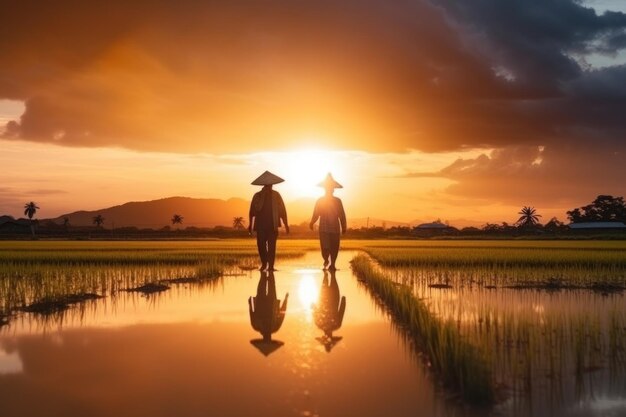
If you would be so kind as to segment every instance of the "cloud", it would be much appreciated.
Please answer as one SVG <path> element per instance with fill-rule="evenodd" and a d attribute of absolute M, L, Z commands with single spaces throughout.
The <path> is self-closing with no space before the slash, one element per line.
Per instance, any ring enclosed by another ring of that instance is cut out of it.
<path fill-rule="evenodd" d="M 13 187 L 0 187 L 0 199 L 5 200 L 22 201 L 23 199 L 25 203 L 28 198 L 30 200 L 38 198 L 37 197 L 58 195 L 67 194 L 67 191 L 58 189 L 47 189 L 43 188 L 39 189 L 32 189 L 20 190 Z"/>
<path fill-rule="evenodd" d="M 8 213 L 15 213 L 17 209 L 18 214 L 21 207 L 23 212 L 23 207 L 27 200 L 23 198 L 23 194 L 18 192 L 10 187 L 0 187 L 0 215 L 4 215 Z"/>
<path fill-rule="evenodd" d="M 579 77 L 583 70 L 573 56 L 594 53 L 614 53 L 624 35 L 626 15 L 618 12 L 607 12 L 598 16 L 593 9 L 584 7 L 578 1 L 564 0 L 545 1 L 539 0 L 512 0 L 505 2 L 486 0 L 472 0 L 456 1 L 446 0 L 441 3 L 463 26 L 469 35 L 478 33 L 487 45 L 482 45 L 500 65 L 511 69 L 517 81 L 536 94 L 560 94 L 559 83 Z"/>
<path fill-rule="evenodd" d="M 28 190 L 23 194 L 30 195 L 47 196 L 54 195 L 67 194 L 67 191 L 56 189 L 36 189 L 32 190 Z"/>
<path fill-rule="evenodd" d="M 113 146 L 133 149 L 184 152 L 236 153 L 289 147 L 304 137 L 314 137 L 319 146 L 385 151 L 416 149 L 429 151 L 558 143 L 571 140 L 572 132 L 581 132 L 579 141 L 600 139 L 612 144 L 626 132 L 626 123 L 618 112 L 626 103 L 621 67 L 589 71 L 575 57 L 591 53 L 611 54 L 624 47 L 625 14 L 609 12 L 599 15 L 575 1 L 514 0 L 502 2 L 484 0 L 431 2 L 425 0 L 405 1 L 362 0 L 298 2 L 284 0 L 211 2 L 196 1 L 110 2 L 105 3 L 65 1 L 37 3 L 0 1 L 0 98 L 25 101 L 26 109 L 20 120 L 9 122 L 3 136 L 73 146 Z"/>
<path fill-rule="evenodd" d="M 476 158 L 458 159 L 438 172 L 408 173 L 404 177 L 438 177 L 452 180 L 456 183 L 446 188 L 446 194 L 471 200 L 482 200 L 512 205 L 535 205 L 544 207 L 571 207 L 588 202 L 600 194 L 626 195 L 626 189 L 626 168 L 623 163 L 626 153 L 626 144 L 612 148 L 597 147 L 592 144 L 582 147 L 578 143 L 574 146 L 548 147 L 512 147 L 495 150 L 489 154 L 482 154 Z"/>

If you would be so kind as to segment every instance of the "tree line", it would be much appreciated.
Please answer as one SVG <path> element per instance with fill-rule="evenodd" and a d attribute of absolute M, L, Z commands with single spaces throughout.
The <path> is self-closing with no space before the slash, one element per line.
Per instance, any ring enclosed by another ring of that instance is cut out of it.
<path fill-rule="evenodd" d="M 573 223 L 592 222 L 619 222 L 626 223 L 626 203 L 623 197 L 616 197 L 609 195 L 599 195 L 589 204 L 570 210 L 566 212 L 568 220 Z M 511 224 L 505 222 L 499 223 L 487 223 L 480 228 L 469 227 L 461 229 L 460 232 L 467 233 L 475 232 L 500 233 L 526 231 L 539 231 L 556 232 L 567 229 L 567 225 L 553 216 L 544 226 L 540 221 L 541 216 L 533 206 L 523 206 L 518 213 L 519 217 L 515 223 Z M 31 232 L 34 237 L 36 222 L 35 215 L 40 208 L 34 201 L 24 204 L 24 213 L 29 219 Z M 402 227 L 395 227 L 388 229 L 384 228 L 370 228 L 374 230 L 381 229 L 381 231 L 388 231 L 384 234 L 393 233 L 400 235 L 409 234 L 418 228 Z M 233 218 L 232 228 L 236 230 L 245 230 L 245 217 L 238 216 Z M 102 229 L 106 219 L 98 213 L 92 220 L 97 229 Z M 173 226 L 183 224 L 184 218 L 181 214 L 175 213 L 170 220 Z M 71 226 L 69 217 L 63 217 L 63 227 L 67 230 Z M 459 230 L 452 227 L 448 229 Z M 369 227 L 361 229 L 369 230 Z"/>

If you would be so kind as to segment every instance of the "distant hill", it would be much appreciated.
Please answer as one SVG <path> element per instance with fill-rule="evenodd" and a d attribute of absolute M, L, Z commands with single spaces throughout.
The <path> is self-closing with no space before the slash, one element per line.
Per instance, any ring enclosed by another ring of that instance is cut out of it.
<path fill-rule="evenodd" d="M 181 228 L 192 226 L 201 227 L 212 227 L 220 225 L 231 226 L 233 221 L 233 217 L 241 216 L 247 220 L 249 202 L 243 199 L 233 198 L 228 200 L 191 198 L 187 197 L 172 197 L 151 201 L 131 202 L 108 208 L 91 211 L 79 211 L 62 215 L 52 220 L 56 223 L 63 224 L 63 218 L 67 217 L 72 226 L 93 226 L 93 216 L 101 215 L 105 218 L 104 228 L 133 226 L 141 228 L 159 228 L 170 225 L 173 214 L 181 214 L 184 218 Z"/>
<path fill-rule="evenodd" d="M 104 228 L 132 227 L 157 229 L 170 225 L 173 214 L 181 214 L 184 218 L 182 228 L 193 226 L 200 227 L 231 226 L 234 218 L 239 216 L 244 217 L 247 226 L 249 205 L 250 201 L 239 198 L 232 198 L 227 200 L 180 197 L 170 197 L 157 200 L 136 202 L 130 202 L 120 205 L 102 209 L 89 211 L 78 211 L 62 215 L 52 219 L 41 219 L 42 222 L 48 220 L 61 225 L 65 217 L 69 218 L 70 226 L 93 226 L 93 217 L 101 215 L 105 218 Z M 294 225 L 309 221 L 316 199 L 303 198 L 286 202 L 290 224 Z M 373 227 L 415 226 L 426 221 L 416 219 L 410 222 L 401 222 L 387 219 L 375 218 L 348 218 L 348 224 L 349 228 Z M 458 227 L 481 225 L 482 223 L 464 219 L 450 219 L 450 225 Z"/>

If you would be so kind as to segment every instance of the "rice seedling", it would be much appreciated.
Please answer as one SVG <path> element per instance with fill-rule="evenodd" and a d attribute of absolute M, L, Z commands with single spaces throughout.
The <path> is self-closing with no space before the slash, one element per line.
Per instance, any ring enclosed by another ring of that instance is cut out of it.
<path fill-rule="evenodd" d="M 353 271 L 384 304 L 390 312 L 406 329 L 418 347 L 425 352 L 433 368 L 447 386 L 459 391 L 465 400 L 474 404 L 490 404 L 494 398 L 494 390 L 489 368 L 480 350 L 464 341 L 452 322 L 437 318 L 416 298 L 408 287 L 395 284 L 382 273 L 374 268 L 369 259 L 362 254 L 352 260 Z"/>
<path fill-rule="evenodd" d="M 626 309 L 622 293 L 626 279 L 624 242 L 497 242 L 442 242 L 411 243 L 405 247 L 395 247 L 393 242 L 367 242 L 362 248 L 380 262 L 380 273 L 393 284 L 411 292 L 413 303 L 422 303 L 431 315 L 444 322 L 452 323 L 460 338 L 483 354 L 494 386 L 506 394 L 515 406 L 540 407 L 551 401 L 563 401 L 564 397 L 573 396 L 579 400 L 626 385 Z"/>
<path fill-rule="evenodd" d="M 214 279 L 223 275 L 238 272 L 237 265 L 256 265 L 257 251 L 254 240 L 219 241 L 163 242 L 80 242 L 70 241 L 0 242 L 0 312 L 7 316 L 14 308 L 23 308 L 36 302 L 46 300 L 61 300 L 72 294 L 94 294 L 110 296 L 121 290 L 149 285 L 158 285 L 197 282 Z M 279 242 L 281 250 L 278 257 L 283 259 L 301 256 L 312 247 L 314 242 L 300 241 Z"/>
<path fill-rule="evenodd" d="M 435 372 L 445 384 L 458 391 L 468 402 L 489 404 L 504 393 L 521 404 L 529 398 L 546 398 L 555 402 L 574 390 L 578 396 L 590 395 L 589 380 L 602 387 L 626 387 L 626 308 L 622 298 L 626 282 L 626 242 L 556 241 L 342 241 L 343 248 L 364 251 L 370 256 L 360 255 L 352 262 L 355 273 L 386 307 L 418 349 L 427 356 Z M 214 285 L 219 278 L 258 267 L 256 241 L 246 240 L 163 242 L 0 242 L 0 326 L 6 324 L 14 311 L 44 301 L 59 301 L 66 306 L 73 295 L 113 296 L 119 291 L 140 288 L 162 288 L 179 284 Z M 278 253 L 281 258 L 299 257 L 309 250 L 318 250 L 318 241 L 280 240 Z M 90 304 L 76 301 L 78 310 Z"/>
<path fill-rule="evenodd" d="M 482 276 L 486 273 L 499 279 L 500 284 L 518 280 L 548 278 L 575 279 L 580 282 L 592 282 L 604 280 L 621 283 L 626 283 L 626 247 L 618 249 L 614 248 L 553 248 L 486 247 L 457 246 L 449 247 L 414 247 L 404 248 L 374 247 L 364 246 L 365 250 L 383 265 L 390 267 L 400 267 L 438 269 L 461 269 L 466 272 L 478 270 Z"/>

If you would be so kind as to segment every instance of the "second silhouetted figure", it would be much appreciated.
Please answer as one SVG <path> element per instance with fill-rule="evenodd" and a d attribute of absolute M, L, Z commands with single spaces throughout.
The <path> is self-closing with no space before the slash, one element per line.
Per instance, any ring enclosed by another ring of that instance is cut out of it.
<path fill-rule="evenodd" d="M 325 195 L 317 200 L 311 220 L 310 227 L 312 230 L 318 219 L 320 220 L 319 231 L 319 236 L 322 256 L 324 260 L 323 268 L 332 270 L 336 270 L 336 260 L 338 255 L 340 240 L 340 232 L 346 233 L 346 217 L 341 199 L 338 198 L 333 195 L 335 188 L 343 188 L 343 186 L 333 179 L 332 175 L 329 173 L 325 179 L 318 185 L 325 188 Z"/>

